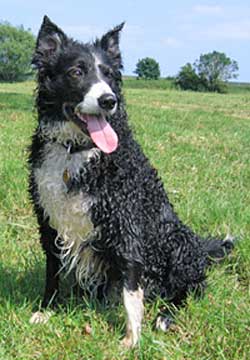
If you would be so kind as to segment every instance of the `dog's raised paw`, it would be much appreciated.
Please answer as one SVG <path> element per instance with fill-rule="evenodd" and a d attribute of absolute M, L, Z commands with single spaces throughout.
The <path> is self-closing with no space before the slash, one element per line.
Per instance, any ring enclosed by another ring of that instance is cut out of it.
<path fill-rule="evenodd" d="M 50 312 L 46 311 L 47 312 L 36 311 L 38 312 L 33 313 L 29 321 L 30 324 L 43 324 L 47 323 L 49 319 L 52 315 L 54 313 Z"/>

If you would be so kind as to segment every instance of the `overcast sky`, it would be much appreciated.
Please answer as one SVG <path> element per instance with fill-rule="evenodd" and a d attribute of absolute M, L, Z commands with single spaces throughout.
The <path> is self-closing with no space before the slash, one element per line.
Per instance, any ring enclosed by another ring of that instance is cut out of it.
<path fill-rule="evenodd" d="M 132 74 L 138 59 L 148 56 L 156 59 L 160 64 L 162 76 L 175 75 L 186 62 L 194 62 L 201 53 L 206 53 L 215 50 L 224 52 L 230 57 L 238 62 L 240 70 L 238 80 L 250 82 L 250 0 L 221 0 L 215 1 L 205 0 L 174 0 L 170 1 L 166 0 L 104 0 L 100 1 L 94 0 L 43 0 L 38 2 L 34 0 L 0 0 L 0 20 L 6 20 L 15 25 L 23 24 L 25 28 L 30 28 L 36 35 L 45 13 L 67 33 L 79 40 L 88 41 L 100 35 L 114 26 L 125 20 L 126 24 L 121 39 L 121 47 L 123 55 L 125 68 L 124 74 Z"/>

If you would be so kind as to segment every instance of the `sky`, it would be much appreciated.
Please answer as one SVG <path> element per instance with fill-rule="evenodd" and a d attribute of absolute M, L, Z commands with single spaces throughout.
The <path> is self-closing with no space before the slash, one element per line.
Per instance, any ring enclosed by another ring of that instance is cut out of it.
<path fill-rule="evenodd" d="M 159 61 L 162 77 L 177 75 L 180 67 L 189 62 L 193 63 L 200 55 L 214 50 L 224 52 L 231 58 L 237 61 L 239 65 L 239 74 L 238 81 L 250 82 L 250 0 L 220 0 L 216 1 L 204 0 L 189 1 L 179 0 L 133 0 L 104 0 L 100 1 L 94 0 L 43 0 L 39 1 L 31 0 L 0 0 L 0 21 L 7 21 L 16 26 L 21 24 L 26 28 L 30 28 L 34 35 L 38 32 L 42 19 L 45 14 L 69 35 L 83 42 L 93 40 L 123 21 L 127 22 L 121 35 L 121 48 L 124 65 L 124 74 L 131 75 L 135 69 L 137 61 L 145 57 L 151 57 Z"/>

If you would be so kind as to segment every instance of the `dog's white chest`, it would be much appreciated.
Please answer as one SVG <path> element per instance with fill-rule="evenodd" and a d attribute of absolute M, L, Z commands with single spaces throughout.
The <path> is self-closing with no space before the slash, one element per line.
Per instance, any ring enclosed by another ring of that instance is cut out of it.
<path fill-rule="evenodd" d="M 82 191 L 75 193 L 68 192 L 64 177 L 65 169 L 70 168 L 75 176 L 79 175 L 79 172 L 89 160 L 90 158 L 98 156 L 96 149 L 75 153 L 69 156 L 64 148 L 59 144 L 48 144 L 44 152 L 44 160 L 41 167 L 35 170 L 35 180 L 38 186 L 39 200 L 39 205 L 42 206 L 45 212 L 45 217 L 49 217 L 49 222 L 51 227 L 57 230 L 58 236 L 56 240 L 56 244 L 60 250 L 60 257 L 63 267 L 69 272 L 73 269 L 75 269 L 77 280 L 82 287 L 96 286 L 104 281 L 108 265 L 102 261 L 90 246 L 83 246 L 88 244 L 87 240 L 90 240 L 93 235 L 97 236 L 99 229 L 94 228 L 91 218 L 91 208 L 95 199 Z"/>
<path fill-rule="evenodd" d="M 38 187 L 39 201 L 45 212 L 45 216 L 49 216 L 49 222 L 51 227 L 57 230 L 58 234 L 66 243 L 70 241 L 78 242 L 83 241 L 88 237 L 93 230 L 93 225 L 90 218 L 90 210 L 93 203 L 94 199 L 81 191 L 76 194 L 69 193 L 63 178 L 65 171 L 68 167 L 77 175 L 80 169 L 88 160 L 91 155 L 89 151 L 84 151 L 68 156 L 65 148 L 59 144 L 48 144 L 44 152 L 45 159 L 41 167 L 35 170 L 35 179 Z"/>

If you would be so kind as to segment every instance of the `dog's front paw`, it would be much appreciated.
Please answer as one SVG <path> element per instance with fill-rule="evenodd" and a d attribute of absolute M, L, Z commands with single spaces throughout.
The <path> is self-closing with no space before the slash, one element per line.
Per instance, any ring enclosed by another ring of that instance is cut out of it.
<path fill-rule="evenodd" d="M 133 348 L 136 344 L 133 343 L 133 339 L 132 336 L 130 336 L 126 335 L 121 341 L 121 346 L 127 349 L 129 349 Z"/>
<path fill-rule="evenodd" d="M 139 330 L 133 334 L 133 332 L 129 330 L 126 334 L 124 338 L 121 341 L 121 345 L 122 347 L 127 349 L 131 349 L 137 346 L 139 342 L 140 338 L 140 330 Z"/>
<path fill-rule="evenodd" d="M 33 313 L 29 321 L 31 325 L 32 324 L 43 324 L 47 323 L 49 319 L 52 315 L 53 313 L 48 311 L 40 312 L 42 311 L 38 311 L 34 313 Z"/>

